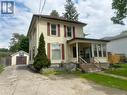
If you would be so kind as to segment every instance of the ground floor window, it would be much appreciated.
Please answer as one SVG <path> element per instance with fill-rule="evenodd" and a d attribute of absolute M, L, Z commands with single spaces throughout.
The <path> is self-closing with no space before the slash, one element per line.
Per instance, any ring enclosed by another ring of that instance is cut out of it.
<path fill-rule="evenodd" d="M 55 60 L 60 60 L 61 58 L 61 45 L 59 44 L 52 44 L 52 59 Z"/>
<path fill-rule="evenodd" d="M 73 56 L 74 58 L 77 57 L 76 54 L 77 56 L 76 51 L 76 47 L 74 45 L 73 50 Z"/>
<path fill-rule="evenodd" d="M 97 57 L 97 45 L 95 44 L 93 45 L 94 49 L 93 47 L 94 51 L 94 57 Z"/>
<path fill-rule="evenodd" d="M 98 53 L 99 55 L 97 56 L 102 57 L 102 48 L 101 44 L 98 44 Z"/>
<path fill-rule="evenodd" d="M 102 45 L 103 49 L 103 57 L 106 57 L 106 45 L 104 44 Z"/>
<path fill-rule="evenodd" d="M 94 57 L 106 57 L 106 45 L 104 44 L 93 44 L 93 49 Z"/>

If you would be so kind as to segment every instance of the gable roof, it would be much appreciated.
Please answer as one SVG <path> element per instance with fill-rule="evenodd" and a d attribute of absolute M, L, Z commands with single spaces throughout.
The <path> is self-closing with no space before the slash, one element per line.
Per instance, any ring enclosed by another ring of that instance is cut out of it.
<path fill-rule="evenodd" d="M 21 52 L 22 52 L 27 55 L 29 56 L 30 55 L 26 52 L 21 50 L 15 53 L 11 54 L 11 56 L 13 56 Z"/>
<path fill-rule="evenodd" d="M 36 18 L 40 18 L 38 17 L 43 18 L 50 19 L 54 20 L 67 22 L 71 23 L 80 24 L 84 26 L 88 25 L 87 24 L 79 21 L 76 21 L 68 20 L 63 17 L 56 17 L 48 15 L 34 14 L 31 21 L 28 32 L 27 37 L 28 35 L 33 23 L 35 22 Z"/>
<path fill-rule="evenodd" d="M 127 38 L 127 31 L 123 31 L 123 32 L 118 35 L 117 35 L 113 37 L 105 37 L 101 39 L 112 41 L 113 40 L 115 40 L 123 38 Z"/>

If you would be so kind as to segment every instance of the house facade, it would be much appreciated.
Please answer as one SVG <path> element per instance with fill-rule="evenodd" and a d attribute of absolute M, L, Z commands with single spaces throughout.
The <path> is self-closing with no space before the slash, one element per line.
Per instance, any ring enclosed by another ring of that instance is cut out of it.
<path fill-rule="evenodd" d="M 27 34 L 29 38 L 29 51 L 30 61 L 29 61 L 32 65 L 34 57 L 37 53 L 38 43 L 39 45 L 39 38 L 42 32 L 44 36 L 46 53 L 52 64 L 60 63 L 62 62 L 66 63 L 71 62 L 78 62 L 80 57 L 86 61 L 89 62 L 91 62 L 91 60 L 97 60 L 100 62 L 108 62 L 107 56 L 106 45 L 107 41 L 105 40 L 90 39 L 84 38 L 84 34 L 83 29 L 87 24 L 77 21 L 69 21 L 65 19 L 56 17 L 53 17 L 45 15 L 33 15 L 33 16 L 29 29 L 28 34 Z"/>
<path fill-rule="evenodd" d="M 116 36 L 110 38 L 110 42 L 107 43 L 107 51 L 115 54 L 125 54 L 126 58 L 127 56 L 127 31 L 125 31 L 120 34 Z"/>

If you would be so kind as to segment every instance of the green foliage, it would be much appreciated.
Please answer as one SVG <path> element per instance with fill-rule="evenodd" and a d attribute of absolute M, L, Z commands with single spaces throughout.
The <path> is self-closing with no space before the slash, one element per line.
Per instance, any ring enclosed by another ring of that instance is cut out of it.
<path fill-rule="evenodd" d="M 4 67 L 1 63 L 0 66 L 0 74 L 4 69 Z"/>
<path fill-rule="evenodd" d="M 8 52 L 9 50 L 5 48 L 0 48 L 0 58 L 4 57 L 8 55 Z"/>
<path fill-rule="evenodd" d="M 12 36 L 10 44 L 10 50 L 9 48 L 10 52 L 16 52 L 20 50 L 22 50 L 28 52 L 29 50 L 29 41 L 28 37 L 24 36 L 23 34 L 13 33 Z"/>
<path fill-rule="evenodd" d="M 55 17 L 59 17 L 59 13 L 55 10 L 51 10 L 53 11 L 50 13 L 50 15 Z"/>
<path fill-rule="evenodd" d="M 8 52 L 8 49 L 4 48 L 0 48 L 0 52 Z"/>
<path fill-rule="evenodd" d="M 123 19 L 126 18 L 127 14 L 127 0 L 113 0 L 112 7 L 113 10 L 114 8 L 116 16 L 112 17 L 111 20 L 112 20 L 114 24 L 119 24 L 124 25 Z"/>
<path fill-rule="evenodd" d="M 33 65 L 36 70 L 39 71 L 43 68 L 49 67 L 51 64 L 47 57 L 45 49 L 45 43 L 43 34 L 41 34 L 39 41 L 38 53 L 37 54 L 34 59 L 34 61 Z"/>
<path fill-rule="evenodd" d="M 21 40 L 19 46 L 19 50 L 22 50 L 28 53 L 29 51 L 29 38 L 24 36 Z"/>
<path fill-rule="evenodd" d="M 65 18 L 68 20 L 77 21 L 78 19 L 79 14 L 78 13 L 76 10 L 76 7 L 75 7 L 73 2 L 70 0 L 66 0 L 65 11 L 65 13 L 63 13 Z"/>
<path fill-rule="evenodd" d="M 114 64 L 116 65 L 112 65 L 112 67 L 109 67 L 111 68 L 105 71 L 107 73 L 116 75 L 121 76 L 127 77 L 127 64 Z"/>

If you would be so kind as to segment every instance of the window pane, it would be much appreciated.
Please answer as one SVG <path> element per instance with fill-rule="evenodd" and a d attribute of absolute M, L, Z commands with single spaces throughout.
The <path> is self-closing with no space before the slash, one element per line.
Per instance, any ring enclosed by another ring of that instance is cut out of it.
<path fill-rule="evenodd" d="M 106 45 L 104 44 L 102 45 L 103 51 L 103 57 L 106 57 Z"/>
<path fill-rule="evenodd" d="M 95 43 L 94 46 L 94 57 L 97 57 L 97 48 Z"/>
<path fill-rule="evenodd" d="M 56 35 L 56 25 L 55 24 L 51 24 L 51 35 Z"/>
<path fill-rule="evenodd" d="M 76 47 L 73 47 L 73 56 L 74 58 L 77 57 L 76 51 Z"/>
<path fill-rule="evenodd" d="M 70 37 L 72 36 L 72 27 L 67 26 L 67 36 Z"/>
<path fill-rule="evenodd" d="M 102 56 L 101 44 L 98 44 L 98 47 L 99 57 L 103 57 Z"/>
<path fill-rule="evenodd" d="M 52 44 L 52 59 L 56 60 L 61 59 L 61 46 L 58 44 Z"/>

